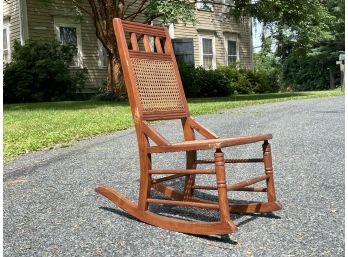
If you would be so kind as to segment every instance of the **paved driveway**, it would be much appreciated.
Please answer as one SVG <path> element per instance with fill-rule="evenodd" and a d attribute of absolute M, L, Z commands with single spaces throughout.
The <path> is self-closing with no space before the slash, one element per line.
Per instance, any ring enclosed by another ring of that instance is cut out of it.
<path fill-rule="evenodd" d="M 271 141 L 273 152 L 277 196 L 284 209 L 271 215 L 231 215 L 239 228 L 239 232 L 228 236 L 202 237 L 167 231 L 136 221 L 93 190 L 96 186 L 104 184 L 112 186 L 133 200 L 137 200 L 138 166 L 136 141 L 133 129 L 123 131 L 79 142 L 72 147 L 34 153 L 25 155 L 4 167 L 4 256 L 175 256 L 336 256 L 344 256 L 344 97 L 334 97 L 269 104 L 228 110 L 216 115 L 208 115 L 197 117 L 199 121 L 222 136 L 272 132 L 274 137 Z M 230 168 L 228 177 L 230 181 L 235 181 L 249 173 L 262 172 L 262 166 L 237 165 Z M 261 143 L 245 147 L 239 147 L 227 150 L 226 155 L 235 157 L 242 156 L 261 156 Z M 195 219 L 196 210 L 176 207 L 153 207 L 153 210 Z M 169 155 L 158 155 L 153 162 L 172 163 L 177 167 L 183 167 L 183 154 Z M 170 137 L 178 139 L 179 135 L 173 132 L 178 123 L 164 122 L 157 125 L 158 129 Z M 216 218 L 216 212 L 200 211 L 198 217 L 207 220 Z M 229 196 L 237 200 L 245 195 L 231 192 Z M 174 186 L 181 186 L 179 179 Z M 204 152 L 205 157 L 212 153 Z M 207 178 L 201 177 L 203 183 Z"/>

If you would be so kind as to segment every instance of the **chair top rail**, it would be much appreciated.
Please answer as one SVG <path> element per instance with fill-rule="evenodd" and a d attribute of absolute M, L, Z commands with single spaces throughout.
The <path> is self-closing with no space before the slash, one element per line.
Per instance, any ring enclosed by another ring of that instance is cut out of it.
<path fill-rule="evenodd" d="M 129 57 L 131 58 L 146 59 L 161 60 L 168 61 L 172 61 L 172 56 L 169 54 L 164 53 L 146 52 L 139 51 L 129 50 Z"/>
<path fill-rule="evenodd" d="M 166 37 L 166 35 L 165 31 L 163 27 L 157 27 L 145 24 L 140 23 L 136 23 L 122 20 L 123 28 L 124 31 L 127 32 L 131 32 L 139 34 L 143 34 L 153 36 Z"/>

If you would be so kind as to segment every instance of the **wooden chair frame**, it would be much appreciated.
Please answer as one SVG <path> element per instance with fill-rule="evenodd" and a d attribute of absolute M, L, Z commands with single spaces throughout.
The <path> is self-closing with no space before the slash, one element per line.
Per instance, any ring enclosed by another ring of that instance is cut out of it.
<path fill-rule="evenodd" d="M 272 164 L 271 147 L 268 141 L 272 138 L 271 134 L 224 138 L 219 137 L 190 116 L 189 111 L 168 31 L 166 27 L 158 27 L 125 21 L 116 18 L 113 22 L 124 77 L 135 126 L 139 150 L 140 168 L 140 183 L 138 204 L 133 203 L 120 193 L 107 186 L 99 186 L 96 191 L 109 199 L 129 214 L 146 223 L 169 230 L 192 234 L 225 234 L 236 232 L 237 228 L 231 218 L 229 213 L 266 213 L 280 210 L 281 206 L 276 199 L 274 184 Z M 188 221 L 167 217 L 149 211 L 149 204 L 163 204 L 211 209 L 215 209 L 219 211 L 220 220 L 215 222 Z M 228 185 L 226 181 L 225 164 L 234 163 L 258 163 L 263 162 L 265 171 L 263 175 L 233 184 Z M 171 143 L 151 126 L 150 120 L 181 119 L 185 142 Z M 186 152 L 186 169 L 152 169 L 151 154 L 177 152 Z M 262 158 L 242 159 L 225 159 L 222 148 L 233 146 L 255 143 L 262 142 Z M 267 201 L 244 204 L 228 203 L 227 191 L 238 191 L 259 192 L 267 194 Z M 195 190 L 217 190 L 218 201 L 214 202 L 199 198 L 193 195 Z M 216 184 L 212 186 L 195 185 L 195 177 L 200 174 L 208 174 L 215 175 Z M 180 177 L 185 177 L 185 183 L 183 193 L 163 183 Z M 197 159 L 197 151 L 211 149 L 215 151 L 213 159 L 203 160 Z M 151 189 L 157 190 L 170 199 L 151 198 Z M 266 181 L 266 187 L 248 187 L 261 181 Z M 197 165 L 214 164 L 212 168 L 197 168 Z M 205 139 L 196 141 L 195 133 L 201 134 Z M 126 33 L 129 33 L 130 43 L 127 43 Z M 152 48 L 149 37 L 153 38 L 154 45 Z M 140 51 L 140 46 L 144 47 L 144 51 Z M 150 145 L 151 140 L 156 145 Z M 167 79 L 172 82 L 166 84 Z M 155 176 L 163 175 L 159 178 Z"/>

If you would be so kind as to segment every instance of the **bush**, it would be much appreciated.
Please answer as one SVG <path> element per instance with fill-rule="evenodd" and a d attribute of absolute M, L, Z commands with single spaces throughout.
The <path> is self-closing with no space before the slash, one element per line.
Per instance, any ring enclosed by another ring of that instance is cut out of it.
<path fill-rule="evenodd" d="M 264 92 L 271 93 L 280 91 L 280 86 L 281 82 L 280 81 L 282 66 L 279 59 L 271 52 L 271 45 L 269 44 L 268 49 L 264 49 L 265 51 L 261 50 L 261 53 L 254 53 L 255 70 L 255 74 L 259 83 L 258 84 L 255 89 L 255 93 L 262 93 Z"/>
<path fill-rule="evenodd" d="M 179 70 L 184 89 L 185 93 L 187 97 L 200 97 L 200 86 L 198 82 L 197 84 L 198 77 L 197 79 L 198 72 L 196 72 L 196 70 L 193 65 L 185 63 L 186 62 L 179 62 L 178 65 Z"/>
<path fill-rule="evenodd" d="M 13 61 L 5 66 L 4 75 L 4 85 L 3 90 L 5 103 L 24 102 L 56 101 L 63 100 L 73 100 L 77 92 L 81 90 L 84 86 L 87 78 L 87 69 L 69 71 L 69 65 L 73 61 L 76 51 L 75 47 L 61 45 L 57 42 L 50 42 L 50 43 L 34 41 L 30 41 L 22 46 L 17 42 L 14 43 Z"/>
<path fill-rule="evenodd" d="M 195 87 L 200 89 L 200 97 L 219 97 L 228 96 L 232 93 L 231 88 L 229 85 L 229 81 L 226 78 L 223 73 L 222 73 L 217 70 L 205 70 L 201 67 L 197 67 L 199 68 L 196 68 L 196 75 L 194 79 L 195 81 L 194 80 Z"/>
<path fill-rule="evenodd" d="M 95 97 L 97 100 L 104 101 L 126 101 L 128 98 L 128 96 L 126 92 L 121 92 L 115 93 L 117 92 L 107 90 L 106 85 L 105 83 L 101 88 L 99 88 L 97 93 Z M 123 82 L 122 80 L 123 86 L 121 86 L 121 88 L 125 88 L 124 80 Z"/>
<path fill-rule="evenodd" d="M 229 82 L 224 75 L 216 70 L 206 70 L 201 67 L 194 68 L 193 66 L 185 63 L 179 63 L 179 70 L 183 84 L 184 89 L 187 97 L 218 97 L 227 96 L 231 94 L 231 87 L 229 86 Z"/>
<path fill-rule="evenodd" d="M 239 69 L 238 69 L 234 66 L 221 66 L 215 71 L 222 73 L 225 77 L 229 84 L 230 89 L 233 94 L 249 94 L 254 93 L 253 90 L 252 85 L 245 74 L 247 70 Z"/>
<path fill-rule="evenodd" d="M 285 60 L 283 68 L 283 76 L 282 78 L 285 84 L 292 89 L 297 91 L 316 90 L 330 89 L 330 84 L 329 69 L 331 69 L 333 75 L 336 79 L 336 83 L 339 84 L 340 73 L 338 65 L 335 63 L 338 58 L 338 53 L 332 53 L 330 54 L 316 54 L 300 57 L 294 56 L 296 55 L 291 55 Z"/>
<path fill-rule="evenodd" d="M 251 70 L 243 69 L 239 69 L 233 66 L 221 66 L 214 70 L 205 70 L 201 67 L 194 68 L 193 66 L 183 63 L 179 63 L 179 69 L 185 92 L 187 97 L 219 97 L 228 96 L 232 94 L 243 94 L 262 93 L 277 92 L 279 89 L 278 74 L 265 71 L 259 71 L 255 72 Z"/>

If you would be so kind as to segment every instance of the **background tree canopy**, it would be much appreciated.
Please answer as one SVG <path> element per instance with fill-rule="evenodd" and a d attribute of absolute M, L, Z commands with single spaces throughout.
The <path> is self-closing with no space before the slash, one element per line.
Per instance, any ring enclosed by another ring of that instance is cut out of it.
<path fill-rule="evenodd" d="M 261 52 L 255 56 L 256 68 L 260 69 L 262 65 L 268 69 L 278 69 L 280 82 L 283 84 L 283 89 L 308 90 L 326 89 L 330 87 L 330 82 L 337 85 L 340 77 L 338 64 L 334 63 L 338 60 L 339 51 L 344 51 L 344 0 L 328 0 L 324 1 L 314 0 L 305 1 L 299 0 L 288 1 L 280 0 L 259 0 L 259 1 L 238 7 L 238 2 L 235 9 L 231 11 L 231 15 L 241 16 L 242 15 L 250 15 L 256 18 L 264 24 L 265 30 L 269 31 L 268 36 L 263 38 L 263 47 Z M 275 44 L 275 52 L 270 46 L 270 42 Z"/>
<path fill-rule="evenodd" d="M 309 66 L 315 61 L 325 59 L 325 63 L 332 62 L 338 51 L 344 49 L 344 0 L 236 0 L 232 1 L 210 0 L 127 0 L 87 0 L 91 8 L 85 8 L 82 3 L 86 0 L 72 0 L 79 10 L 87 14 L 93 19 L 97 36 L 107 51 L 109 56 L 107 90 L 115 92 L 122 91 L 122 74 L 121 74 L 117 47 L 112 26 L 112 19 L 116 17 L 130 21 L 142 19 L 144 23 L 151 23 L 152 20 L 160 18 L 164 23 L 179 22 L 195 22 L 195 4 L 199 2 L 204 4 L 223 5 L 228 6 L 230 15 L 240 19 L 244 17 L 253 17 L 264 24 L 270 33 L 272 38 L 276 43 L 276 50 L 275 57 L 279 57 L 284 65 L 287 72 Z M 327 68 L 323 63 L 320 72 Z M 51 0 L 40 0 L 46 2 Z"/>
<path fill-rule="evenodd" d="M 144 23 L 149 23 L 156 18 L 160 18 L 164 23 L 179 22 L 194 22 L 195 18 L 194 9 L 197 2 L 216 5 L 228 5 L 230 11 L 230 15 L 241 19 L 246 16 L 256 18 L 270 29 L 272 36 L 277 41 L 277 56 L 284 58 L 288 58 L 291 53 L 302 57 L 308 55 L 313 48 L 323 44 L 324 40 L 327 44 L 335 40 L 339 49 L 340 42 L 345 41 L 342 36 L 344 25 L 344 0 L 294 0 L 290 1 L 286 0 L 260 0 L 256 1 L 244 0 L 225 1 L 217 0 L 204 0 L 200 1 L 182 0 L 144 0 L 140 1 L 108 0 L 88 0 L 92 11 L 85 10 L 94 20 L 97 31 L 97 35 L 109 53 L 109 76 L 107 88 L 113 91 L 119 91 L 120 79 L 119 65 L 117 48 L 113 33 L 112 24 L 112 18 L 117 17 L 128 20 L 134 20 L 140 16 L 144 17 Z M 80 8 L 79 0 L 72 0 Z M 342 32 L 336 30 L 342 29 Z"/>

